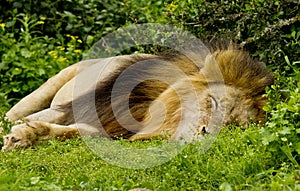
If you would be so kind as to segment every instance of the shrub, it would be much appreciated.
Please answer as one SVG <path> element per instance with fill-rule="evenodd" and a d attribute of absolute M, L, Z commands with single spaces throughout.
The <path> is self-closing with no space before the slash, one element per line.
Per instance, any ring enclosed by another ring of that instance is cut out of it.
<path fill-rule="evenodd" d="M 267 92 L 269 99 L 269 105 L 265 109 L 270 115 L 268 121 L 265 126 L 261 129 L 262 135 L 262 140 L 263 144 L 268 145 L 268 150 L 273 153 L 274 157 L 279 161 L 284 161 L 288 159 L 296 166 L 299 168 L 300 160 L 300 144 L 299 140 L 300 134 L 300 72 L 297 66 L 300 62 L 300 61 L 290 63 L 289 58 L 285 56 L 287 65 L 286 68 L 291 68 L 294 72 L 286 78 L 280 78 L 281 73 L 278 71 L 274 74 L 281 80 L 279 80 L 267 90 Z"/>
<path fill-rule="evenodd" d="M 50 0 L 42 0 L 44 1 L 34 0 L 30 1 L 24 0 L 15 0 L 17 1 L 4 0 L 0 6 L 0 20 L 7 20 L 15 16 L 20 13 L 24 13 L 29 15 L 33 15 L 38 18 L 44 18 L 45 24 L 38 30 L 51 37 L 58 38 L 62 41 L 64 38 L 63 34 L 70 34 L 74 36 L 80 36 L 83 41 L 82 48 L 90 47 L 103 36 L 128 23 L 160 22 L 165 21 L 165 18 L 162 10 L 164 7 L 163 1 L 157 1 L 153 0 L 147 1 L 140 1 L 134 0 L 126 1 L 104 0 L 76 0 L 72 1 L 68 0 L 58 0 L 54 1 Z M 18 33 L 18 28 L 16 28 L 15 33 Z"/>
<path fill-rule="evenodd" d="M 1 80 L 0 95 L 0 100 L 2 100 L 3 106 L 13 105 L 19 98 L 23 97 L 37 88 L 45 81 L 52 76 L 58 71 L 66 67 L 70 64 L 80 60 L 82 51 L 75 48 L 82 42 L 76 37 L 69 35 L 65 38 L 70 38 L 69 43 L 63 46 L 64 43 L 56 39 L 47 36 L 39 37 L 35 36 L 35 27 L 44 24 L 44 20 L 38 20 L 34 17 L 30 17 L 24 14 L 19 14 L 12 20 L 7 22 L 6 25 L 2 24 L 1 31 L 1 39 L 0 43 L 2 46 L 1 50 L 0 75 Z M 11 29 L 15 27 L 16 23 L 20 24 L 22 30 L 18 34 L 7 32 Z"/>

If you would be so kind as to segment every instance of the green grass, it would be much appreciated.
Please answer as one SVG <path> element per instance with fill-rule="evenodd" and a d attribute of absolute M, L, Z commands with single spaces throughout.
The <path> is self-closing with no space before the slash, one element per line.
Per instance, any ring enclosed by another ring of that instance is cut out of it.
<path fill-rule="evenodd" d="M 53 141 L 49 141 L 32 149 L 23 150 L 4 153 L 0 153 L 0 190 L 127 190 L 138 187 L 144 187 L 153 190 L 257 190 L 293 190 L 300 187 L 299 176 L 299 172 L 289 163 L 280 164 L 267 152 L 261 142 L 259 128 L 254 125 L 245 130 L 234 128 L 225 127 L 217 138 L 215 142 L 209 150 L 203 154 L 199 153 L 199 143 L 189 145 L 179 154 L 176 157 L 164 164 L 153 168 L 137 169 L 139 170 L 123 168 L 109 164 L 92 152 L 81 139 L 74 139 L 63 142 Z M 155 140 L 144 142 L 139 141 L 132 144 L 143 147 L 150 145 L 154 146 L 160 141 Z M 129 142 L 122 140 L 123 144 L 129 146 Z"/>

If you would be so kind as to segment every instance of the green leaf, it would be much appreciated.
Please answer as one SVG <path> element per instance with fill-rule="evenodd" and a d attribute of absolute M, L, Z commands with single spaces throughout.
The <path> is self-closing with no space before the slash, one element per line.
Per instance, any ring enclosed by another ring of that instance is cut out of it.
<path fill-rule="evenodd" d="M 39 75 L 41 76 L 45 74 L 46 73 L 44 69 L 40 68 L 38 71 Z"/>
<path fill-rule="evenodd" d="M 12 71 L 12 75 L 15 75 L 13 76 L 18 75 L 22 73 L 22 70 L 19 68 L 14 68 Z"/>
<path fill-rule="evenodd" d="M 223 182 L 220 186 L 219 189 L 223 191 L 232 191 L 232 189 L 231 185 L 227 182 Z"/>
<path fill-rule="evenodd" d="M 26 58 L 29 58 L 31 56 L 30 52 L 27 48 L 23 48 L 22 50 L 21 48 L 21 55 Z"/>
<path fill-rule="evenodd" d="M 280 131 L 278 132 L 283 135 L 290 134 L 291 133 L 291 129 L 287 127 L 285 128 Z"/>
<path fill-rule="evenodd" d="M 299 155 L 300 153 L 300 142 L 298 142 L 299 143 L 296 143 L 295 149 Z"/>
<path fill-rule="evenodd" d="M 33 185 L 37 184 L 40 180 L 40 177 L 31 177 L 30 179 L 30 183 Z"/>

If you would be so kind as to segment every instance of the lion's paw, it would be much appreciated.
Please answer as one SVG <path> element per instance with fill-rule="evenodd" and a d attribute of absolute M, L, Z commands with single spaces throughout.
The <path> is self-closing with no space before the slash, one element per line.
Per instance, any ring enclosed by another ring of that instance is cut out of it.
<path fill-rule="evenodd" d="M 37 137 L 32 128 L 25 124 L 21 124 L 19 125 L 13 126 L 9 134 L 8 134 L 3 137 L 3 144 L 2 151 L 7 151 L 16 149 L 21 148 L 26 148 L 31 146 L 35 144 Z"/>

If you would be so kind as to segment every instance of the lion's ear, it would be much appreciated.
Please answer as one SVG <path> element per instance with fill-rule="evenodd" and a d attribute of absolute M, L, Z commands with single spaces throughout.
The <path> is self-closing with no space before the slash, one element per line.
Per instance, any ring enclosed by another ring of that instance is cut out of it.
<path fill-rule="evenodd" d="M 210 54 L 206 56 L 204 65 L 202 69 L 200 71 L 205 77 L 208 82 L 211 81 L 217 82 L 224 81 L 223 76 L 218 64 L 215 59 L 213 55 Z"/>

